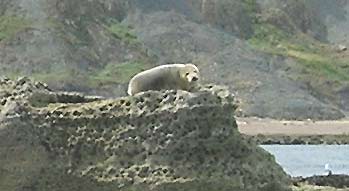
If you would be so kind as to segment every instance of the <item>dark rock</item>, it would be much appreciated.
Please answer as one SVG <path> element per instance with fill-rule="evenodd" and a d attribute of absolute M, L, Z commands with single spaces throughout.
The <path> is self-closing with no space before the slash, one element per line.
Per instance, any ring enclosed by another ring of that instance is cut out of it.
<path fill-rule="evenodd" d="M 322 176 L 313 176 L 305 178 L 296 178 L 293 182 L 295 183 L 306 182 L 311 185 L 324 186 L 326 186 L 338 188 L 345 188 L 349 187 L 349 175 L 335 174 L 330 174 L 332 175 Z"/>

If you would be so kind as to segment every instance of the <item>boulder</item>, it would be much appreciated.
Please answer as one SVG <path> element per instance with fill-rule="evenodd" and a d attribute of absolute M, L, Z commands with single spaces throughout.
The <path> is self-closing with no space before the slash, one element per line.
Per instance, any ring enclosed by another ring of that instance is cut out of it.
<path fill-rule="evenodd" d="M 2 88 L 8 90 L 6 102 L 15 102 L 17 106 L 6 110 L 1 107 L 3 118 L 0 129 L 0 190 L 60 190 L 64 191 L 87 190 L 131 190 L 138 191 L 156 190 L 160 191 L 183 190 L 189 191 L 238 190 L 289 190 L 290 178 L 275 161 L 274 157 L 251 141 L 242 137 L 238 131 L 234 115 L 236 107 L 233 95 L 224 87 L 213 85 L 204 85 L 195 92 L 169 90 L 144 92 L 134 96 L 106 99 L 66 93 L 56 93 L 43 86 L 19 93 L 12 99 L 14 93 L 23 86 L 33 87 L 37 83 L 27 80 L 17 88 L 13 88 L 17 82 L 10 81 Z M 16 118 L 6 118 L 14 113 L 18 114 Z"/>

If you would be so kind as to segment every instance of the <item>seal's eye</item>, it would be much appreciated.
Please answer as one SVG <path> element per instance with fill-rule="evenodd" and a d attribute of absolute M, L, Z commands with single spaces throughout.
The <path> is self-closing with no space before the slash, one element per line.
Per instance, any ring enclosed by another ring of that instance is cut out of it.
<path fill-rule="evenodd" d="M 188 76 L 189 74 L 189 72 L 188 72 L 184 75 Z"/>

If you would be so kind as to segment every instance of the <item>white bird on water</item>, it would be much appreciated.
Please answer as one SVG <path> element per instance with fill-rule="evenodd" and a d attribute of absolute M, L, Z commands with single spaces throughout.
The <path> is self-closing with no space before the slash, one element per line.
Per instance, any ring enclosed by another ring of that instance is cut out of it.
<path fill-rule="evenodd" d="M 331 170 L 329 165 L 327 162 L 325 165 L 325 170 L 328 174 L 327 173 L 328 177 L 330 175 L 332 175 L 332 170 Z"/>

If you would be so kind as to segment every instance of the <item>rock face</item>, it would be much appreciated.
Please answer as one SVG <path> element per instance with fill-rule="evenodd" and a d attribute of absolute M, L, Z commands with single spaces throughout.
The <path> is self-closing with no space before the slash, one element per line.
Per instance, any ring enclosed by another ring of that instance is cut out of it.
<path fill-rule="evenodd" d="M 148 190 L 198 190 L 202 191 L 223 190 L 287 190 L 290 180 L 270 154 L 245 139 L 239 134 L 234 117 L 235 104 L 233 96 L 223 87 L 207 84 L 194 93 L 182 91 L 150 91 L 133 96 L 107 100 L 73 94 L 51 92 L 45 85 L 40 85 L 27 79 L 22 79 L 15 82 L 6 79 L 1 81 L 2 86 L 1 98 L 7 102 L 1 106 L 0 151 L 0 190 Z M 29 87 L 25 90 L 17 92 L 24 87 Z"/>
<path fill-rule="evenodd" d="M 293 33 L 297 31 L 301 31 L 319 40 L 323 41 L 327 41 L 328 32 L 326 26 L 320 16 L 319 9 L 316 7 L 320 4 L 325 4 L 324 2 L 320 3 L 317 1 L 303 1 L 267 0 L 257 0 L 261 7 L 262 11 L 261 11 L 267 22 L 271 23 L 283 29 L 288 32 Z M 332 4 L 339 3 L 337 2 Z"/>

